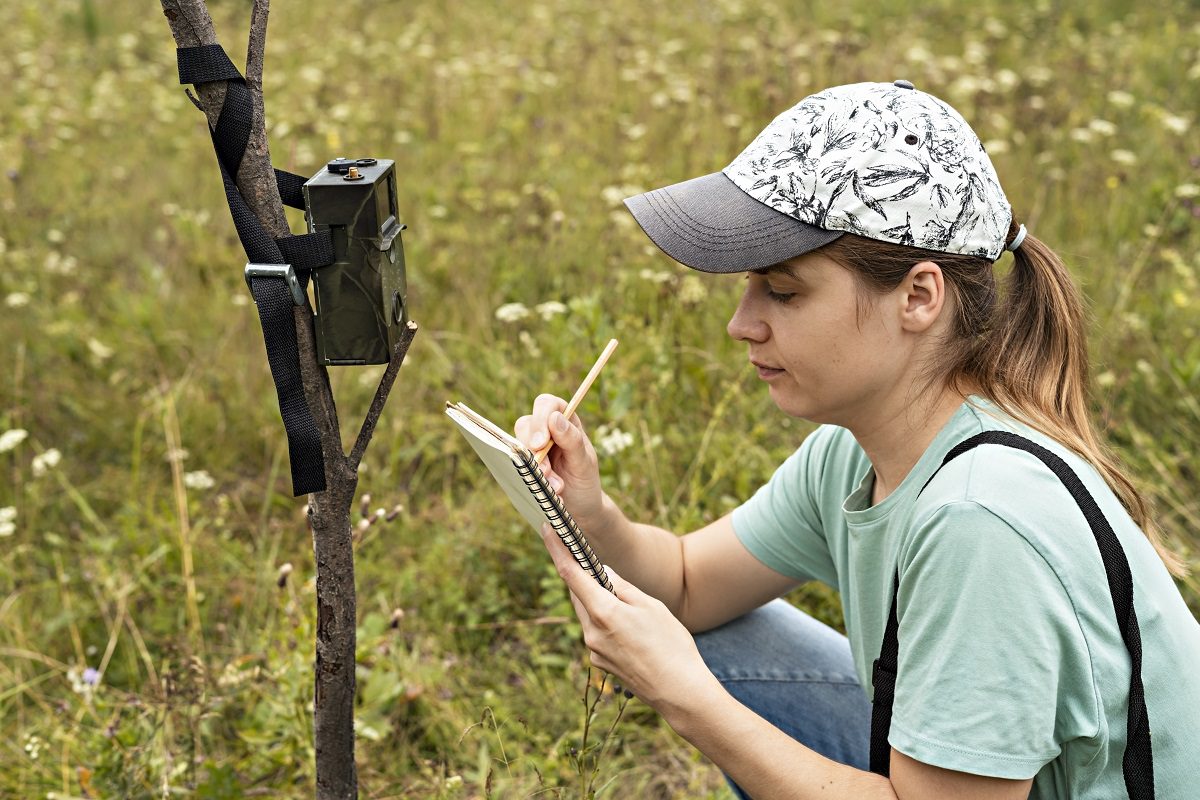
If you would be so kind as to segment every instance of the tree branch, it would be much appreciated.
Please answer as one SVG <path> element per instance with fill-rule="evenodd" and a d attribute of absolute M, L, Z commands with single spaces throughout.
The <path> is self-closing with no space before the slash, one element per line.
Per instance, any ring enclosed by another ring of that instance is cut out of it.
<path fill-rule="evenodd" d="M 248 86 L 256 99 L 255 108 L 256 116 L 265 119 L 262 104 L 262 79 L 265 56 L 267 25 L 270 0 L 254 0 L 252 11 L 247 53 L 245 78 Z"/>
<path fill-rule="evenodd" d="M 350 467 L 356 471 L 374 432 L 377 422 L 418 327 L 415 322 L 409 321 L 393 351 L 389 364 L 382 377 L 366 417 L 363 422 L 358 437 L 349 457 Z"/>

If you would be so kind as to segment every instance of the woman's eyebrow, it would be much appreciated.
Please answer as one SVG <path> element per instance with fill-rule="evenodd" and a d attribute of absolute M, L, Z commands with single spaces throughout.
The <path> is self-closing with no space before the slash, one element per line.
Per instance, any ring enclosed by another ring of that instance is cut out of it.
<path fill-rule="evenodd" d="M 749 271 L 757 275 L 766 276 L 773 274 L 782 274 L 796 280 L 800 280 L 799 276 L 796 272 L 792 265 L 782 262 L 776 264 Z"/>

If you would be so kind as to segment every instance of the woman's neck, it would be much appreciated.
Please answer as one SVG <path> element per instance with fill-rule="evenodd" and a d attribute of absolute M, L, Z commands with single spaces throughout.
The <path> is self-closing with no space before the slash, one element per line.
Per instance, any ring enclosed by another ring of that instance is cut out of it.
<path fill-rule="evenodd" d="M 965 395 L 952 388 L 947 388 L 935 399 L 918 403 L 901 403 L 892 408 L 882 410 L 873 419 L 849 426 L 851 431 L 871 462 L 874 473 L 872 505 L 880 503 L 899 486 L 940 431 L 962 404 Z"/>

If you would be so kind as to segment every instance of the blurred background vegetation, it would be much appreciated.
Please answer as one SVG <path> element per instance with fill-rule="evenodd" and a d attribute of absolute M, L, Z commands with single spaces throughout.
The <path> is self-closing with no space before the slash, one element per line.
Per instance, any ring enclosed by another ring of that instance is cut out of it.
<path fill-rule="evenodd" d="M 904 77 L 954 103 L 984 138 L 1020 219 L 1064 256 L 1091 299 L 1096 412 L 1157 510 L 1169 539 L 1194 565 L 1199 561 L 1200 229 L 1200 10 L 1188 0 L 771 3 L 754 0 L 652 3 L 551 0 L 526 3 L 315 1 L 274 6 L 264 82 L 275 165 L 308 175 L 336 155 L 397 159 L 413 315 L 422 326 L 363 467 L 356 561 L 360 608 L 358 750 L 363 797 L 729 797 L 719 773 L 634 699 L 602 749 L 594 747 L 620 707 L 607 683 L 584 744 L 584 688 L 588 673 L 569 603 L 544 551 L 443 418 L 443 400 L 463 400 L 497 420 L 515 419 L 540 391 L 569 393 L 610 335 L 624 342 L 582 409 L 601 450 L 608 488 L 633 515 L 684 531 L 726 512 L 763 482 L 809 429 L 777 412 L 723 329 L 740 287 L 736 279 L 691 275 L 651 247 L 619 203 L 626 195 L 720 169 L 778 112 L 826 85 Z M 290 497 L 285 442 L 261 339 L 203 119 L 176 83 L 173 43 L 157 2 L 6 0 L 0 7 L 0 598 L 0 795 L 7 797 L 311 797 L 311 689 L 314 612 L 313 565 L 301 500 Z M 332 373 L 348 439 L 363 414 L 382 368 L 340 368 Z M 242 64 L 250 7 L 246 0 L 210 2 L 225 49 Z M 837 599 L 814 587 L 792 598 L 839 625 Z M 1200 583 L 1180 583 L 1191 608 L 1200 613 Z"/>

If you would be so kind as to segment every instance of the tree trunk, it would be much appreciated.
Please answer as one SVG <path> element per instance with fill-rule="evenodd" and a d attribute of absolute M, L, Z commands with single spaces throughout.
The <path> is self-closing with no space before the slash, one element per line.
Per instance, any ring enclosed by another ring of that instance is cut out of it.
<path fill-rule="evenodd" d="M 358 796 L 353 721 L 355 694 L 356 603 L 350 515 L 357 484 L 357 470 L 417 327 L 411 321 L 396 346 L 350 456 L 343 453 L 336 407 L 325 368 L 317 362 L 311 308 L 307 303 L 295 308 L 295 324 L 303 385 L 307 403 L 320 432 L 327 490 L 309 496 L 308 520 L 312 531 L 316 567 L 317 623 L 314 706 L 314 736 L 316 755 L 316 797 L 320 800 L 352 800 Z M 246 82 L 253 100 L 254 118 L 247 149 L 234 179 L 239 191 L 271 237 L 291 236 L 272 168 L 265 129 L 265 115 L 261 80 L 270 0 L 254 0 L 246 66 Z M 178 48 L 218 43 L 212 20 L 203 0 L 159 0 Z M 197 85 L 198 104 L 206 114 L 210 129 L 214 128 L 227 90 L 225 81 Z"/>

